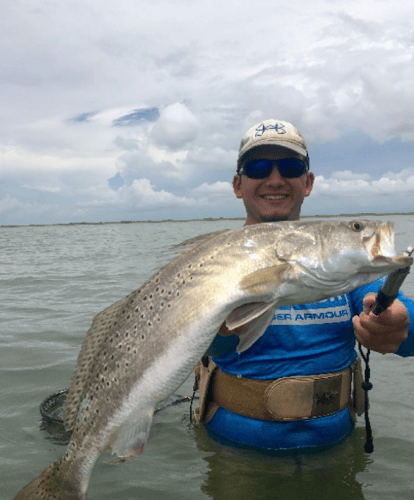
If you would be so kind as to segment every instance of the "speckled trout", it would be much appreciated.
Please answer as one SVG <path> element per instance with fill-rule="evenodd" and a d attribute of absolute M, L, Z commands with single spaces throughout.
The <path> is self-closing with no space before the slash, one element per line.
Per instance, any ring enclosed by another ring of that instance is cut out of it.
<path fill-rule="evenodd" d="M 15 500 L 75 500 L 85 499 L 92 468 L 103 450 L 109 450 L 121 457 L 130 457 L 143 452 L 148 439 L 155 406 L 180 386 L 187 379 L 198 360 L 206 351 L 224 322 L 231 331 L 245 324 L 237 350 L 242 355 L 263 333 L 274 317 L 275 309 L 280 306 L 317 301 L 344 293 L 412 263 L 410 257 L 396 256 L 392 224 L 375 221 L 320 221 L 316 222 L 291 222 L 258 224 L 210 235 L 168 264 L 140 288 L 96 316 L 83 344 L 68 394 L 65 412 L 65 424 L 73 433 L 65 455 L 58 461 L 46 468 L 40 475 L 16 495 Z"/>

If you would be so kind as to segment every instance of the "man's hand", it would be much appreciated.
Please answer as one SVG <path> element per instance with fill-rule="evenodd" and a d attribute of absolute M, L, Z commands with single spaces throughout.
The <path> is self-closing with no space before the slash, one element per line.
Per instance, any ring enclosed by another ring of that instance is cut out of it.
<path fill-rule="evenodd" d="M 384 311 L 377 317 L 372 313 L 371 309 L 375 303 L 376 295 L 373 293 L 366 295 L 363 302 L 364 310 L 359 316 L 354 316 L 353 321 L 354 331 L 356 337 L 364 347 L 382 353 L 395 353 L 398 349 L 400 345 L 408 336 L 408 327 L 409 321 L 408 312 L 405 306 L 397 299 Z"/>

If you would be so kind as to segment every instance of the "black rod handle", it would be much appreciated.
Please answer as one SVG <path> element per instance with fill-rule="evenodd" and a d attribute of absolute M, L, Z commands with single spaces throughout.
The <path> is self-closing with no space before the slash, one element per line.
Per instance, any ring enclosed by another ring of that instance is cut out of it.
<path fill-rule="evenodd" d="M 390 274 L 385 282 L 381 287 L 378 293 L 376 298 L 376 302 L 372 308 L 372 312 L 377 316 L 380 314 L 393 303 L 398 294 L 400 287 L 410 271 L 410 266 L 405 268 L 396 270 Z M 403 255 L 409 257 L 413 253 L 414 249 L 413 247 L 409 247 Z"/>

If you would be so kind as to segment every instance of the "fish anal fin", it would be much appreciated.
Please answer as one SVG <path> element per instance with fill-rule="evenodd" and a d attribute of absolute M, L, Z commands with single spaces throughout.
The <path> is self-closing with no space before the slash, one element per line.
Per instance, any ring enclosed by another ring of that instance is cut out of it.
<path fill-rule="evenodd" d="M 240 282 L 240 287 L 245 290 L 254 295 L 259 295 L 265 293 L 269 288 L 274 289 L 278 284 L 283 282 L 286 271 L 290 268 L 290 264 L 284 262 L 277 265 L 255 271 L 244 277 Z"/>
<path fill-rule="evenodd" d="M 111 451 L 119 456 L 119 457 L 128 459 L 134 456 L 144 453 L 148 439 L 153 417 L 153 409 L 144 416 L 138 420 L 134 417 L 128 420 L 123 422 L 113 434 L 111 438 L 110 446 L 109 447 Z M 135 421 L 131 421 L 134 418 Z"/>

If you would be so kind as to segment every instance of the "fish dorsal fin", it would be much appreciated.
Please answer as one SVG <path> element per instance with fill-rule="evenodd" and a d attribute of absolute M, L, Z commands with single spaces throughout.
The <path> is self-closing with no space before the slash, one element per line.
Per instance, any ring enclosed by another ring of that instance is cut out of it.
<path fill-rule="evenodd" d="M 274 289 L 278 284 L 282 283 L 286 272 L 291 266 L 286 262 L 279 263 L 280 264 L 255 271 L 244 277 L 240 282 L 241 288 L 254 295 L 260 295 L 267 292 L 266 291 L 270 288 Z"/>
<path fill-rule="evenodd" d="M 237 308 L 230 314 L 226 320 L 226 325 L 230 331 L 245 325 L 245 330 L 241 333 L 238 334 L 240 340 L 236 350 L 239 353 L 243 352 L 256 342 L 263 334 L 268 326 L 272 321 L 277 304 L 273 302 L 271 303 L 252 303 L 241 306 Z"/>
<path fill-rule="evenodd" d="M 219 235 L 229 231 L 229 229 L 221 230 L 204 234 L 202 234 L 184 241 L 171 247 L 167 252 L 164 252 L 165 256 L 171 260 L 193 248 L 202 243 Z"/>
<path fill-rule="evenodd" d="M 130 294 L 126 297 L 96 315 L 93 319 L 92 325 L 87 334 L 78 357 L 76 369 L 73 375 L 68 393 L 66 397 L 64 419 L 67 430 L 73 430 L 76 423 L 76 419 L 81 402 L 86 393 L 86 389 L 85 385 L 91 368 L 95 362 L 95 358 L 107 336 L 113 332 L 114 326 L 114 322 L 137 292 L 135 291 Z"/>

